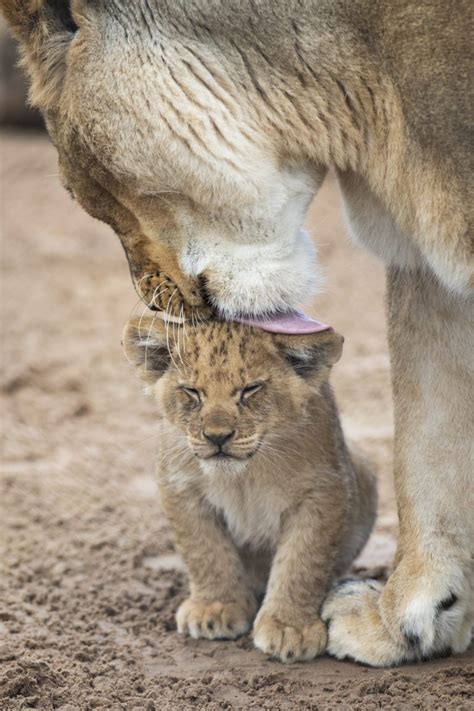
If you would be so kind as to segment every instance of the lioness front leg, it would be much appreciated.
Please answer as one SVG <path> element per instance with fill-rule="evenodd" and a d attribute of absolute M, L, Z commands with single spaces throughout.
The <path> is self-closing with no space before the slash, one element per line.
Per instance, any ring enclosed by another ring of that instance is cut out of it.
<path fill-rule="evenodd" d="M 193 497 L 185 501 L 183 494 L 176 496 L 164 489 L 163 503 L 173 531 L 178 549 L 182 555 L 189 571 L 190 579 L 190 597 L 181 604 L 176 615 L 178 631 L 196 638 L 217 639 L 234 639 L 246 633 L 250 629 L 256 610 L 256 599 L 247 581 L 246 573 L 238 551 L 215 515 L 204 503 Z"/>
<path fill-rule="evenodd" d="M 325 651 L 327 642 L 326 627 L 320 616 L 321 604 L 333 581 L 336 566 L 335 553 L 340 547 L 341 518 L 336 506 L 325 511 L 320 502 L 309 500 L 289 515 L 284 525 L 280 541 L 272 565 L 266 595 L 253 627 L 253 636 L 256 647 L 284 662 L 312 659 Z"/>
<path fill-rule="evenodd" d="M 462 652 L 469 646 L 474 616 L 473 555 L 474 541 L 473 452 L 474 412 L 474 307 L 472 301 L 450 294 L 426 273 L 393 271 L 388 274 L 389 331 L 395 410 L 395 480 L 400 518 L 400 536 L 394 572 L 383 590 L 369 589 L 369 583 L 347 584 L 334 593 L 325 605 L 324 614 L 329 623 L 329 651 L 339 657 L 350 657 L 373 665 L 386 666 L 449 652 Z"/>

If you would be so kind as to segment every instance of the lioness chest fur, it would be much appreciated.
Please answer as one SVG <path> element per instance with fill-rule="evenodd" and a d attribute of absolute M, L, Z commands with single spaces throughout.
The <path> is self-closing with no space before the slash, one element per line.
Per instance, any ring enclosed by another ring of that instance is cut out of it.
<path fill-rule="evenodd" d="M 333 583 L 348 567 L 366 541 L 374 519 L 376 503 L 375 482 L 367 466 L 359 456 L 352 456 L 346 447 L 328 377 L 331 365 L 339 358 L 343 339 L 332 331 L 302 336 L 263 333 L 235 323 L 215 322 L 174 332 L 158 320 L 146 322 L 131 321 L 123 337 L 126 353 L 152 387 L 161 403 L 159 482 L 162 502 L 191 577 L 191 596 L 177 611 L 178 629 L 195 637 L 233 638 L 247 631 L 252 624 L 256 646 L 284 661 L 312 658 L 326 649 L 326 629 L 319 615 L 322 602 Z M 263 594 L 264 600 L 256 619 L 257 603 Z"/>

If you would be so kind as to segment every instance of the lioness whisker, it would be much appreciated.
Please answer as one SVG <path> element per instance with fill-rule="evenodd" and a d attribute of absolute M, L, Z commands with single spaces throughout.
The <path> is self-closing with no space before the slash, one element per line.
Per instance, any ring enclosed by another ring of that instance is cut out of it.
<path fill-rule="evenodd" d="M 157 317 L 157 315 L 155 312 L 152 319 L 148 330 L 147 339 L 145 346 L 145 353 L 144 366 L 145 372 L 147 371 L 148 353 L 148 349 L 150 342 L 152 330 Z"/>
<path fill-rule="evenodd" d="M 168 302 L 165 312 L 165 317 L 164 321 L 165 323 L 165 329 L 167 349 L 170 357 L 170 359 L 176 369 L 181 376 L 184 377 L 182 372 L 176 362 L 173 356 L 172 350 L 170 347 L 170 333 L 169 335 L 170 327 L 170 322 L 167 317 L 170 316 L 170 311 L 173 297 L 178 290 L 177 286 L 172 293 Z"/>

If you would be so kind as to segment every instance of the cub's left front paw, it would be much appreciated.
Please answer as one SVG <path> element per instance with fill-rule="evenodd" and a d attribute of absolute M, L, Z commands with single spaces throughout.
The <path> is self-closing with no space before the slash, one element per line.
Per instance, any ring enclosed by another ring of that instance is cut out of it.
<path fill-rule="evenodd" d="M 249 605 L 234 603 L 227 603 L 216 601 L 210 601 L 194 600 L 190 598 L 182 603 L 177 612 L 176 617 L 178 633 L 187 634 L 196 639 L 203 638 L 212 640 L 217 639 L 236 639 L 249 631 L 253 615 Z"/>
<path fill-rule="evenodd" d="M 256 619 L 253 630 L 253 638 L 255 646 L 262 651 L 286 663 L 310 660 L 325 652 L 327 641 L 327 635 L 326 628 L 322 620 L 316 618 L 308 624 L 299 626 L 293 626 L 269 612 L 262 610 Z"/>

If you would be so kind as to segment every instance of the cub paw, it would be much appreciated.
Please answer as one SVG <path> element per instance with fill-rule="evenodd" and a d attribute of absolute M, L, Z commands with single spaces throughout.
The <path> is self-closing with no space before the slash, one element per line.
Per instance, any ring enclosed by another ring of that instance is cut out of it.
<path fill-rule="evenodd" d="M 253 628 L 253 638 L 255 646 L 263 652 L 276 658 L 285 663 L 292 663 L 298 661 L 308 661 L 323 653 L 327 644 L 327 634 L 325 624 L 318 618 L 309 624 L 296 627 L 288 624 L 272 614 L 263 612 L 259 614 Z"/>
<path fill-rule="evenodd" d="M 178 633 L 190 635 L 194 639 L 202 638 L 211 640 L 216 639 L 235 639 L 248 632 L 251 626 L 252 616 L 247 606 L 237 603 L 224 603 L 217 601 L 211 602 L 188 599 L 179 607 L 176 616 Z"/>

